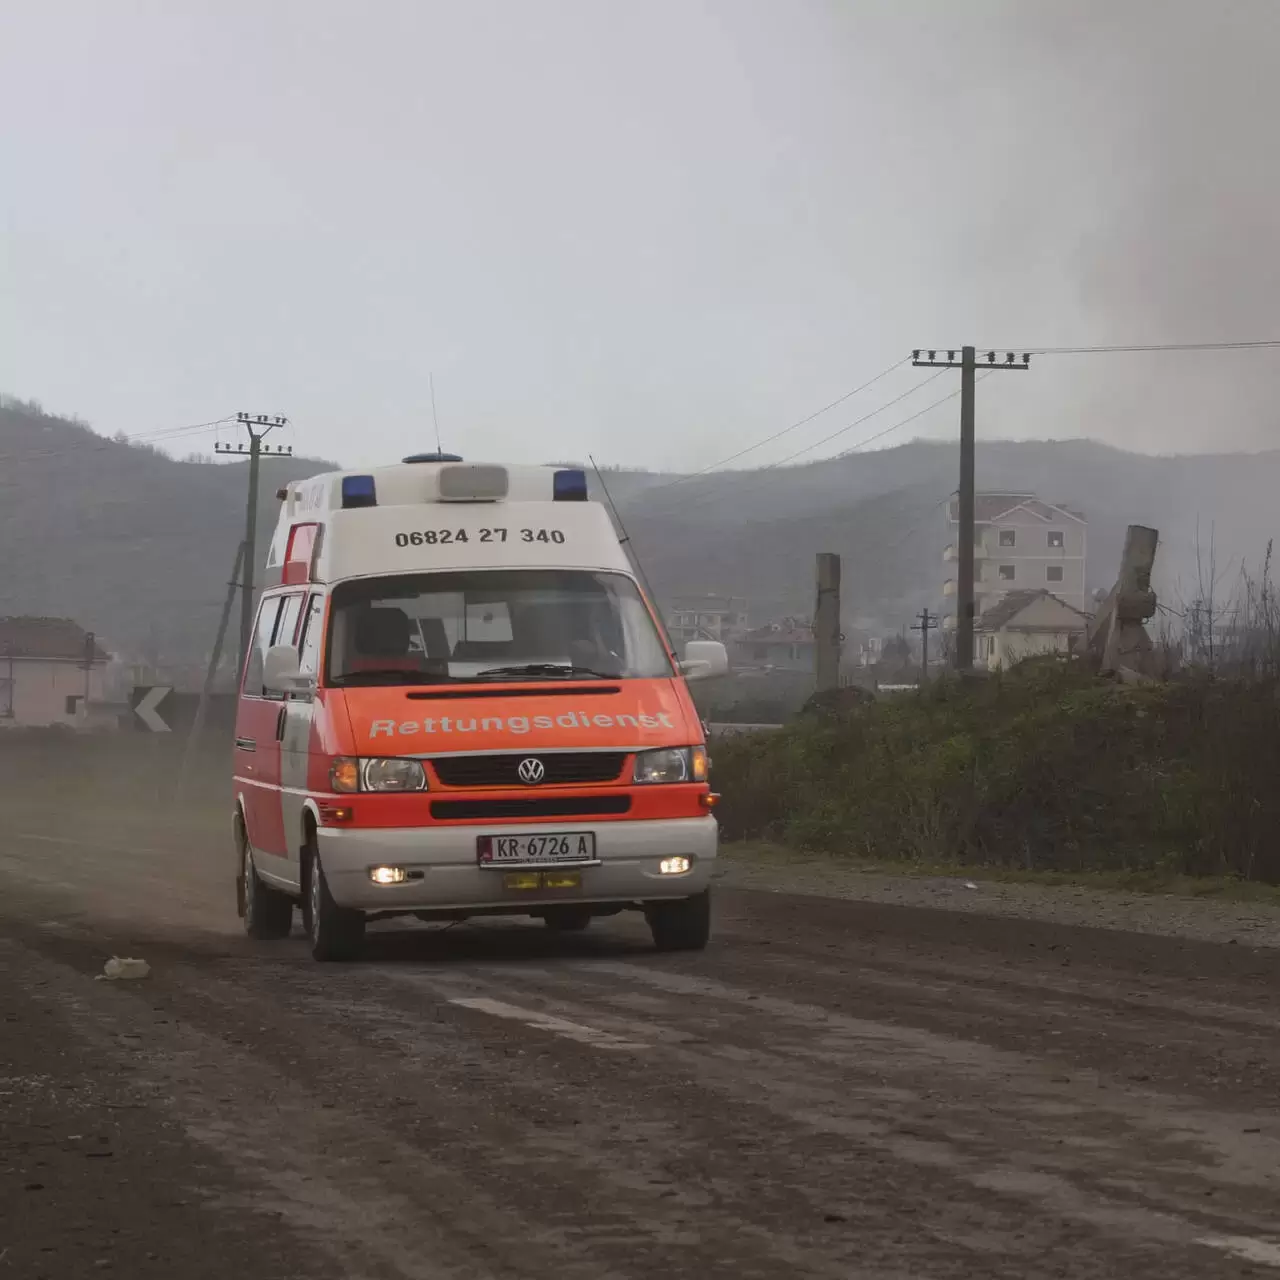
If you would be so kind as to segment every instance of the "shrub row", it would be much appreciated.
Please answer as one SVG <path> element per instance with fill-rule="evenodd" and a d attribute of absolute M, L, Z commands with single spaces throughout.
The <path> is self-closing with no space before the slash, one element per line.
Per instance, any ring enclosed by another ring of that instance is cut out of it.
<path fill-rule="evenodd" d="M 713 748 L 714 781 L 723 798 L 720 814 L 726 838 L 773 839 L 822 852 L 905 861 L 959 863 L 1043 870 L 1150 870 L 1192 875 L 1228 875 L 1280 883 L 1280 691 L 1275 682 L 1205 680 L 1125 687 L 1056 662 L 1031 662 L 998 677 L 941 680 L 923 690 L 821 716 L 803 715 L 780 732 L 724 740 Z"/>

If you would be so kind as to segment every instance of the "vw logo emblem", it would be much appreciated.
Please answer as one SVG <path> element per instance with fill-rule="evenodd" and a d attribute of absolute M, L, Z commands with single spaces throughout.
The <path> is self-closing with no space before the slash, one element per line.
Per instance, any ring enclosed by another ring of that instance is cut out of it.
<path fill-rule="evenodd" d="M 533 785 L 542 782 L 545 776 L 545 768 L 541 760 L 534 758 L 525 758 L 520 763 L 517 770 L 520 780 L 526 784 Z"/>

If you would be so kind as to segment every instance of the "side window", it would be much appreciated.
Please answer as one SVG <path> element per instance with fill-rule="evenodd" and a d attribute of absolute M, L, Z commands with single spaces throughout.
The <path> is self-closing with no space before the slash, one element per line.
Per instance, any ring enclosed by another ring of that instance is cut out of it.
<path fill-rule="evenodd" d="M 260 606 L 255 631 L 246 662 L 242 691 L 243 696 L 264 697 L 263 681 L 265 653 L 270 646 L 280 609 L 281 602 L 278 597 L 264 599 Z"/>
<path fill-rule="evenodd" d="M 321 643 L 323 634 L 323 626 L 325 597 L 314 594 L 310 599 L 304 620 L 299 644 L 300 664 L 300 673 L 313 676 L 318 674 Z"/>
<path fill-rule="evenodd" d="M 272 641 L 273 645 L 294 645 L 297 637 L 297 625 L 303 599 L 302 594 L 294 594 L 284 597 L 282 608 Z"/>

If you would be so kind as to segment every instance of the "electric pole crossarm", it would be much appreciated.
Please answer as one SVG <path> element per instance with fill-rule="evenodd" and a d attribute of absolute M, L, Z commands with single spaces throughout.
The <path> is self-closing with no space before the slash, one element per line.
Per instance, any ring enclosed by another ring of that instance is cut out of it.
<path fill-rule="evenodd" d="M 980 356 L 975 355 L 975 367 L 982 368 L 1025 371 L 1029 369 L 1031 357 L 1030 353 L 1022 353 L 1020 360 L 1016 352 L 1003 352 L 1003 358 L 997 359 L 997 352 L 989 351 Z M 963 369 L 964 365 L 963 357 L 957 360 L 955 350 L 947 351 L 947 359 L 939 359 L 937 350 L 924 353 L 928 358 L 922 358 L 922 350 L 918 349 L 913 351 L 911 363 L 913 367 L 928 368 L 952 368 Z"/>

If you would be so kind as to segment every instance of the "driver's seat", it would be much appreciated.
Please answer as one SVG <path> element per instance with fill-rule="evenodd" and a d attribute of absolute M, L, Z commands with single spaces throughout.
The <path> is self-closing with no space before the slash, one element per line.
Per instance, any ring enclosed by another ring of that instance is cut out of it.
<path fill-rule="evenodd" d="M 392 607 L 368 607 L 355 616 L 353 626 L 353 645 L 355 652 L 347 665 L 348 673 L 369 673 L 381 671 L 415 670 L 426 671 L 425 663 L 421 654 L 411 652 L 411 624 L 404 610 Z"/>

